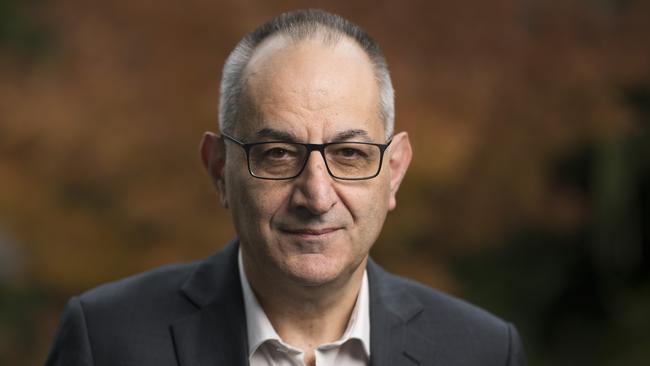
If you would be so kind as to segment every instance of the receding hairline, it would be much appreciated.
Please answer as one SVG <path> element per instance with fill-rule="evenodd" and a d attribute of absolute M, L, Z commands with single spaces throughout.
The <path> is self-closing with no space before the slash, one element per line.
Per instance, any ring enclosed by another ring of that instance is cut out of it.
<path fill-rule="evenodd" d="M 282 32 L 278 32 L 268 36 L 255 47 L 242 71 L 241 78 L 241 88 L 239 98 L 239 110 L 242 116 L 247 115 L 246 119 L 250 118 L 257 119 L 263 118 L 256 95 L 260 95 L 253 90 L 259 91 L 259 85 L 268 82 L 267 77 L 274 78 L 273 69 L 264 68 L 265 64 L 285 50 L 289 51 L 312 44 L 317 47 L 330 48 L 345 47 L 353 50 L 353 57 L 358 59 L 372 83 L 376 99 L 375 112 L 380 123 L 384 124 L 384 134 L 385 132 L 385 123 L 382 118 L 380 102 L 380 86 L 376 76 L 375 66 L 367 53 L 355 39 L 342 33 L 337 38 L 329 37 L 319 34 L 311 34 L 305 37 L 298 38 Z M 330 30 L 323 27 L 324 32 Z M 234 127 L 242 125 L 238 123 Z M 338 31 L 334 29 L 330 31 Z"/>
<path fill-rule="evenodd" d="M 270 35 L 257 45 L 251 55 L 242 72 L 242 91 L 245 95 L 247 89 L 249 78 L 257 65 L 262 64 L 275 55 L 265 53 L 265 51 L 276 52 L 297 48 L 309 43 L 314 43 L 327 48 L 333 48 L 341 46 L 348 46 L 354 49 L 356 54 L 363 59 L 368 71 L 374 76 L 375 74 L 375 66 L 367 53 L 355 39 L 334 29 L 330 29 L 323 26 L 322 32 L 339 32 L 338 38 L 333 38 L 323 35 L 321 40 L 316 33 L 312 36 L 304 38 L 295 38 L 291 33 L 280 32 Z M 375 78 L 374 83 L 379 90 L 379 82 Z"/>

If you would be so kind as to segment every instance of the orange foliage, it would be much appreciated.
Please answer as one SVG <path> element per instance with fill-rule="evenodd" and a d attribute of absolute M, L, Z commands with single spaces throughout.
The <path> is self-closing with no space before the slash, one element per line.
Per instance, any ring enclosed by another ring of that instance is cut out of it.
<path fill-rule="evenodd" d="M 43 3 L 38 17 L 52 29 L 52 51 L 27 66 L 5 51 L 0 72 L 0 149 L 0 217 L 28 259 L 25 277 L 68 293 L 162 263 L 201 257 L 219 248 L 233 233 L 227 212 L 219 208 L 217 197 L 198 160 L 197 146 L 203 130 L 216 129 L 219 71 L 229 51 L 247 31 L 279 12 L 307 4 L 295 1 L 277 3 L 188 1 L 184 2 L 114 1 L 94 2 L 71 0 Z M 589 212 L 587 198 L 553 185 L 548 164 L 582 143 L 607 140 L 633 133 L 634 124 L 620 98 L 620 88 L 649 77 L 650 63 L 647 41 L 649 5 L 641 1 L 618 7 L 575 1 L 554 2 L 502 0 L 498 1 L 408 2 L 309 2 L 359 22 L 382 44 L 392 69 L 397 94 L 398 128 L 411 132 L 416 158 L 401 192 L 397 212 L 391 216 L 375 253 L 391 267 L 404 267 L 389 260 L 394 255 L 406 262 L 423 255 L 437 260 L 496 245 L 511 228 L 523 222 L 534 222 L 564 230 L 577 226 Z M 432 282 L 428 277 L 450 277 L 418 269 L 417 277 Z"/>

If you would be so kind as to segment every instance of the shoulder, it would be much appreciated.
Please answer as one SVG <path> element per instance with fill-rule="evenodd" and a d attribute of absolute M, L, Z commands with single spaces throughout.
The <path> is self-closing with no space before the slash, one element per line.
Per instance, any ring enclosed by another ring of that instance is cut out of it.
<path fill-rule="evenodd" d="M 102 285 L 87 291 L 78 296 L 79 303 L 83 311 L 90 315 L 101 314 L 98 318 L 105 319 L 112 317 L 146 319 L 153 318 L 159 320 L 163 320 L 169 316 L 177 316 L 186 312 L 194 310 L 213 300 L 217 293 L 224 292 L 223 296 L 232 293 L 235 281 L 237 245 L 234 241 L 210 257 L 187 263 L 166 265 L 152 270 Z"/>
<path fill-rule="evenodd" d="M 110 306 L 119 306 L 119 304 L 158 301 L 178 292 L 182 285 L 196 268 L 201 261 L 191 263 L 175 264 L 167 265 L 111 282 L 107 283 L 86 291 L 78 296 L 83 305 L 91 305 L 106 304 Z"/>
<path fill-rule="evenodd" d="M 422 311 L 437 314 L 441 321 L 448 319 L 452 322 L 468 322 L 490 325 L 498 327 L 504 325 L 504 321 L 484 309 L 458 298 L 427 286 L 419 282 L 389 273 L 375 263 L 371 261 L 368 266 L 369 277 L 371 284 L 371 291 L 374 290 L 388 306 L 399 305 L 401 309 L 407 308 L 410 312 Z"/>
<path fill-rule="evenodd" d="M 439 359 L 449 360 L 463 358 L 470 364 L 477 362 L 485 364 L 503 364 L 507 360 L 517 365 L 523 364 L 523 352 L 518 334 L 514 326 L 484 309 L 458 298 L 409 279 L 390 274 L 371 261 L 368 267 L 371 291 L 375 290 L 374 304 L 398 316 L 409 328 L 422 337 L 431 345 L 436 345 Z"/>
<path fill-rule="evenodd" d="M 235 274 L 237 245 L 230 245 L 212 256 L 190 263 L 168 265 L 99 286 L 72 298 L 64 311 L 47 365 L 87 364 L 88 360 L 111 360 L 109 364 L 145 364 L 168 365 L 170 360 L 175 359 L 172 335 L 169 327 L 199 312 L 205 304 L 216 299 L 231 298 L 237 287 Z"/>
<path fill-rule="evenodd" d="M 173 359 L 170 353 L 171 340 L 169 336 L 168 325 L 170 321 L 193 310 L 191 303 L 183 298 L 179 288 L 196 266 L 195 262 L 190 264 L 170 265 L 103 285 L 87 291 L 71 299 L 63 312 L 55 340 L 46 365 L 83 365 L 92 364 L 94 360 L 113 360 L 114 365 L 131 356 L 157 358 L 162 361 L 156 363 L 164 366 L 163 358 Z M 133 348 L 133 345 L 143 344 L 151 342 L 156 346 Z"/>
<path fill-rule="evenodd" d="M 474 326 L 481 325 L 487 328 L 494 329 L 505 328 L 505 321 L 484 309 L 452 295 L 443 292 L 429 287 L 416 281 L 391 274 L 387 274 L 386 281 L 386 285 L 401 296 L 405 296 L 413 300 L 421 306 L 424 313 L 429 313 L 436 316 L 438 322 L 445 323 L 452 323 L 455 325 L 460 325 L 460 323 L 468 323 Z"/>
<path fill-rule="evenodd" d="M 191 263 L 168 265 L 99 286 L 81 294 L 76 298 L 77 304 L 77 310 L 81 312 L 89 332 L 96 339 L 102 339 L 106 336 L 134 333 L 164 333 L 169 322 L 185 314 L 192 313 L 196 309 L 181 290 L 182 285 L 194 271 L 200 261 Z"/>

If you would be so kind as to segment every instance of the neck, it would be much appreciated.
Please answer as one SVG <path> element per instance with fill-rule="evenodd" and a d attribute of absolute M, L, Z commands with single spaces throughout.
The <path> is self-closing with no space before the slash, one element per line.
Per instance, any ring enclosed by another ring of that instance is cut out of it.
<path fill-rule="evenodd" d="M 308 355 L 313 354 L 314 348 L 321 344 L 336 341 L 342 336 L 346 329 L 360 290 L 367 259 L 363 260 L 353 273 L 326 284 L 311 286 L 298 284 L 290 280 L 278 280 L 262 273 L 252 270 L 256 266 L 248 265 L 245 254 L 243 257 L 244 269 L 250 285 L 266 315 L 280 337 L 286 342 L 305 351 Z"/>

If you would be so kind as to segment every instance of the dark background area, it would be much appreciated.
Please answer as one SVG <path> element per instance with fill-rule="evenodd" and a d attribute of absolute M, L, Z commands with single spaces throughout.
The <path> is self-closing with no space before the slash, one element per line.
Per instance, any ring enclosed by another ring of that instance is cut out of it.
<path fill-rule="evenodd" d="M 238 40 L 253 28 L 281 12 L 301 7 L 316 7 L 335 12 L 361 25 L 380 43 L 389 61 L 397 97 L 397 129 L 410 132 L 415 158 L 398 197 L 398 208 L 390 215 L 372 256 L 386 268 L 467 299 L 518 325 L 531 365 L 643 365 L 650 356 L 650 2 L 638 0 L 357 1 L 162 1 L 0 0 L 0 365 L 42 365 L 67 298 L 93 286 L 166 263 L 193 260 L 217 251 L 234 235 L 228 212 L 219 207 L 217 196 L 198 159 L 198 144 L 203 131 L 217 129 L 218 83 L 223 62 Z"/>

